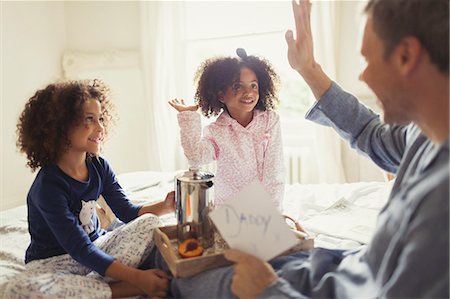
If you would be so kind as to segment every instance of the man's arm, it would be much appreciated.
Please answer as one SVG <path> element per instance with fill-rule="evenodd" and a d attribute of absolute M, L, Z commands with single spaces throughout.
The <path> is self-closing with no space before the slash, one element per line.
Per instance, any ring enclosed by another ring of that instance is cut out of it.
<path fill-rule="evenodd" d="M 310 19 L 311 3 L 307 0 L 302 0 L 297 4 L 295 0 L 292 3 L 296 27 L 296 39 L 291 31 L 286 32 L 286 39 L 288 46 L 288 57 L 290 65 L 303 77 L 311 89 L 316 98 L 317 102 L 307 115 L 307 119 L 332 127 L 355 148 L 369 156 L 377 165 L 390 172 L 395 173 L 405 152 L 407 131 L 406 127 L 382 125 L 377 115 L 359 103 L 356 98 L 340 89 L 323 71 L 314 58 Z"/>
<path fill-rule="evenodd" d="M 349 142 L 351 146 L 367 156 L 383 169 L 392 173 L 397 173 L 398 168 L 406 150 L 408 137 L 413 133 L 412 127 L 393 125 L 393 126 L 382 124 L 379 116 L 363 105 L 352 95 L 342 90 L 336 83 L 332 83 L 331 87 L 311 109 L 306 115 L 306 119 L 310 120 L 322 125 L 332 127 L 341 137 Z"/>

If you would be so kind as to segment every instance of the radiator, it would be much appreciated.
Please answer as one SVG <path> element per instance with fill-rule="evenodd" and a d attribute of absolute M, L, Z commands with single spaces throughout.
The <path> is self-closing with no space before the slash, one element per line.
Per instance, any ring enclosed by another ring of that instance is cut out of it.
<path fill-rule="evenodd" d="M 305 177 L 307 174 L 308 159 L 311 159 L 310 154 L 310 149 L 303 147 L 284 147 L 284 158 L 286 177 L 286 183 L 288 184 L 299 183 L 303 182 Z"/>

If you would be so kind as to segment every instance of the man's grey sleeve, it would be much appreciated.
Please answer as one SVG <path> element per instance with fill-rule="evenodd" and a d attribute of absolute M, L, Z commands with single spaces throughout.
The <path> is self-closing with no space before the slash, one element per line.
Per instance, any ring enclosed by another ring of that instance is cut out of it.
<path fill-rule="evenodd" d="M 324 94 L 306 114 L 306 119 L 313 121 L 322 125 L 331 127 L 335 129 L 339 135 L 350 143 L 351 147 L 371 158 L 380 167 L 389 172 L 396 173 L 406 148 L 408 126 L 390 125 L 382 124 L 378 115 L 363 105 L 352 95 L 344 91 L 333 81 L 330 89 Z"/>

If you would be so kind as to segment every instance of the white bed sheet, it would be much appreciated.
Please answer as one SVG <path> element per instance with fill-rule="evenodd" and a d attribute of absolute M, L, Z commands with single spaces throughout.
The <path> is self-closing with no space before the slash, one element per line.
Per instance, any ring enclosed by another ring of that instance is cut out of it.
<path fill-rule="evenodd" d="M 373 233 L 377 214 L 387 200 L 392 184 L 383 182 L 369 182 L 367 183 L 333 184 L 316 184 L 306 185 L 296 184 L 286 186 L 286 193 L 283 206 L 285 213 L 300 222 L 305 229 L 315 238 L 315 246 L 331 248 L 355 248 L 367 243 Z M 30 239 L 27 226 L 27 216 L 26 205 L 0 212 L 0 298 L 4 298 L 3 293 L 7 280 L 25 269 L 23 260 L 26 248 Z M 132 201 L 139 203 L 163 200 L 168 192 L 174 189 L 173 173 L 149 172 L 135 172 L 119 175 L 118 179 L 125 191 Z M 168 215 L 161 218 L 165 225 L 175 224 L 175 215 Z"/>

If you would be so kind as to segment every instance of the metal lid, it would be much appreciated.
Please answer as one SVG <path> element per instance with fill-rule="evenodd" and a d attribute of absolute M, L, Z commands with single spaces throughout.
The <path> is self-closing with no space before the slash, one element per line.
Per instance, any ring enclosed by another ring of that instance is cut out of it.
<path fill-rule="evenodd" d="M 183 173 L 176 176 L 175 178 L 178 180 L 185 182 L 194 182 L 198 183 L 203 182 L 207 182 L 211 181 L 214 176 L 212 173 L 201 171 L 199 167 L 189 167 L 189 170 Z"/>

